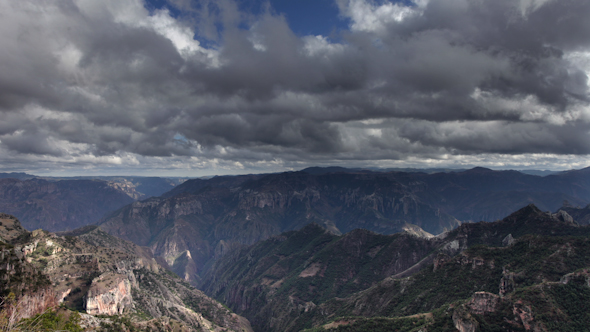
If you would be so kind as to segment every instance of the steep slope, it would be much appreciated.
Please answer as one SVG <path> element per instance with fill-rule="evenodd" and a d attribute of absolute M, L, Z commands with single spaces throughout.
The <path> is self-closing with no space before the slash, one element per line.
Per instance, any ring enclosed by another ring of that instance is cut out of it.
<path fill-rule="evenodd" d="M 298 231 L 293 231 L 276 236 L 245 249 L 226 255 L 211 268 L 202 282 L 201 289 L 215 298 L 221 299 L 235 310 L 248 317 L 257 331 L 277 331 L 288 330 L 293 318 L 302 311 L 306 312 L 318 304 L 335 297 L 343 297 L 367 288 L 387 277 L 402 272 L 415 265 L 442 242 L 435 239 L 431 241 L 405 233 L 390 235 L 381 235 L 368 231 L 359 229 L 342 236 L 332 235 L 316 224 L 311 224 Z M 449 253 L 455 253 L 453 249 L 449 247 Z"/>
<path fill-rule="evenodd" d="M 17 245 L 24 239 L 28 237 L 28 233 L 13 216 L 6 214 L 0 213 L 0 295 L 3 299 L 10 293 L 20 296 L 41 292 L 47 289 L 50 284 L 49 278 L 45 275 L 39 274 L 35 266 L 24 260 L 26 253 L 32 250 L 30 246 Z"/>
<path fill-rule="evenodd" d="M 330 174 L 314 175 L 303 172 L 265 175 L 215 178 L 209 180 L 189 180 L 162 197 L 134 203 L 110 215 L 100 223 L 101 227 L 111 234 L 152 248 L 156 256 L 162 257 L 180 275 L 186 276 L 190 280 L 198 280 L 198 275 L 211 260 L 239 245 L 248 245 L 285 231 L 298 229 L 312 222 L 319 224 L 337 234 L 359 228 L 387 234 L 398 232 L 412 224 L 422 227 L 426 232 L 437 233 L 459 226 L 459 221 L 422 202 L 414 193 L 422 184 L 403 185 L 385 175 L 365 174 Z"/>
<path fill-rule="evenodd" d="M 341 329 L 328 327 L 327 330 L 350 331 L 362 331 L 362 327 L 349 317 L 406 317 L 420 313 L 432 312 L 429 321 L 425 320 L 416 323 L 429 331 L 580 331 L 587 330 L 587 312 L 583 309 L 590 295 L 588 266 L 590 262 L 590 242 L 588 237 L 554 237 L 528 235 L 516 240 L 511 246 L 501 248 L 473 247 L 453 258 L 439 262 L 434 269 L 427 269 L 409 278 L 399 279 L 389 278 L 371 288 L 347 298 L 329 301 L 309 312 L 304 319 L 299 320 L 298 325 L 322 325 L 329 321 L 352 323 L 350 327 Z M 369 319 L 378 328 L 387 325 L 387 321 Z"/>
<path fill-rule="evenodd" d="M 219 331 L 223 330 L 240 331 L 251 331 L 248 321 L 232 313 L 219 303 L 192 287 L 181 279 L 161 268 L 156 262 L 149 249 L 139 247 L 133 243 L 112 237 L 95 226 L 57 235 L 40 230 L 29 232 L 23 229 L 16 218 L 6 215 L 2 215 L 0 234 L 2 238 L 10 241 L 19 260 L 12 265 L 12 271 L 31 269 L 31 275 L 39 277 L 40 282 L 34 282 L 22 277 L 18 279 L 13 277 L 10 284 L 4 285 L 3 292 L 23 291 L 17 285 L 40 285 L 53 305 L 60 303 L 74 310 L 84 310 L 87 314 L 83 315 L 87 330 L 102 330 L 101 326 L 110 326 L 118 321 L 117 317 L 107 319 L 91 317 L 97 315 L 118 316 L 127 317 L 130 327 L 158 324 L 170 327 L 174 324 L 184 331 Z M 37 307 L 35 303 L 25 304 L 24 308 Z"/>
<path fill-rule="evenodd" d="M 67 180 L 51 182 L 39 179 L 34 179 L 23 181 L 15 179 L 0 179 L 0 211 L 20 216 L 25 228 L 30 229 L 42 228 L 52 231 L 60 231 L 77 228 L 97 221 L 106 213 L 117 209 L 134 201 L 126 193 L 110 186 L 105 181 L 77 180 Z"/>
<path fill-rule="evenodd" d="M 338 331 L 361 331 L 369 325 L 376 331 L 392 324 L 392 316 L 397 325 L 407 324 L 398 331 L 408 331 L 421 328 L 430 331 L 580 331 L 586 329 L 588 316 L 585 311 L 581 311 L 590 296 L 588 269 L 590 265 L 590 228 L 580 227 L 565 219 L 562 214 L 552 215 L 542 212 L 533 206 L 528 206 L 497 223 L 463 225 L 450 236 L 471 237 L 470 245 L 477 244 L 455 256 L 438 254 L 434 264 L 418 273 L 406 278 L 389 277 L 372 287 L 346 298 L 330 300 L 308 312 L 295 322 L 295 326 L 326 326 L 323 330 Z M 498 244 L 498 240 L 507 232 L 523 236 L 507 237 L 502 246 L 488 246 L 481 243 Z M 432 311 L 419 322 L 417 318 L 394 318 Z M 356 320 L 350 316 L 387 317 Z M 339 323 L 325 325 L 329 320 Z"/>
<path fill-rule="evenodd" d="M 318 226 L 310 225 L 297 232 L 286 233 L 237 252 L 229 254 L 217 261 L 204 278 L 202 286 L 206 293 L 226 303 L 238 313 L 248 317 L 257 331 L 297 331 L 314 321 L 317 325 L 337 316 L 405 316 L 430 311 L 454 301 L 467 299 L 476 291 L 498 292 L 498 285 L 504 273 L 515 272 L 517 277 L 507 281 L 505 292 L 547 280 L 558 280 L 562 275 L 590 265 L 590 251 L 586 251 L 590 228 L 580 227 L 563 213 L 553 214 L 543 212 L 532 204 L 497 222 L 466 224 L 442 236 L 431 238 L 421 238 L 408 234 L 380 235 L 359 229 L 342 236 L 331 235 Z M 575 247 L 573 252 L 564 252 L 560 236 L 584 236 L 566 243 Z M 504 253 L 492 262 L 485 259 L 497 251 Z M 484 274 L 478 269 L 482 264 L 490 267 Z M 558 260 L 561 265 L 551 268 L 552 259 Z M 476 248 L 484 248 L 485 254 L 480 254 Z M 518 239 L 532 238 L 532 242 Z M 572 258 L 565 264 L 561 261 Z"/>

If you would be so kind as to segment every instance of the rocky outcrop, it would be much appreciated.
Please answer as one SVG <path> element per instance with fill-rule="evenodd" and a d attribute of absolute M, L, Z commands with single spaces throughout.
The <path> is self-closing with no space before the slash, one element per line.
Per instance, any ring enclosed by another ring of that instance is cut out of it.
<path fill-rule="evenodd" d="M 515 240 L 512 235 L 513 234 L 508 234 L 502 241 L 502 245 L 505 246 L 510 246 L 514 244 Z"/>
<path fill-rule="evenodd" d="M 578 225 L 578 223 L 574 221 L 574 218 L 565 211 L 564 210 L 560 210 L 556 213 L 552 215 L 559 220 L 568 224 L 574 225 Z"/>
<path fill-rule="evenodd" d="M 514 317 L 516 322 L 522 325 L 526 331 L 542 331 L 541 327 L 537 324 L 534 320 L 533 314 L 530 306 L 524 304 L 522 300 L 518 300 L 513 306 L 513 311 Z"/>
<path fill-rule="evenodd" d="M 46 288 L 34 293 L 28 293 L 22 296 L 18 303 L 16 308 L 21 318 L 29 318 L 34 316 L 45 312 L 49 309 L 57 307 L 59 304 L 59 295 L 52 288 Z"/>
<path fill-rule="evenodd" d="M 504 296 L 509 293 L 513 291 L 515 288 L 515 278 L 516 274 L 512 272 L 509 272 L 504 266 L 503 270 L 502 275 L 499 286 L 499 294 L 500 296 Z"/>
<path fill-rule="evenodd" d="M 501 300 L 499 296 L 491 293 L 485 292 L 476 292 L 472 297 L 466 304 L 472 313 L 481 315 L 487 313 L 496 311 L 498 305 Z"/>
<path fill-rule="evenodd" d="M 131 284 L 125 275 L 119 275 L 110 273 L 110 274 L 103 275 L 92 281 L 92 284 L 86 296 L 86 302 L 85 307 L 88 314 L 95 315 L 109 315 L 122 314 L 125 308 L 131 308 L 133 301 L 131 294 Z"/>
<path fill-rule="evenodd" d="M 452 317 L 453 323 L 458 332 L 475 332 L 479 330 L 479 324 L 476 319 L 473 318 L 470 313 L 465 310 L 460 309 L 462 308 L 458 308 L 454 310 Z"/>
<path fill-rule="evenodd" d="M 570 215 L 575 222 L 581 225 L 590 225 L 590 204 L 589 204 L 582 208 L 580 207 L 575 207 L 569 204 L 566 200 L 563 205 L 558 212 L 562 211 L 567 213 L 567 215 Z"/>

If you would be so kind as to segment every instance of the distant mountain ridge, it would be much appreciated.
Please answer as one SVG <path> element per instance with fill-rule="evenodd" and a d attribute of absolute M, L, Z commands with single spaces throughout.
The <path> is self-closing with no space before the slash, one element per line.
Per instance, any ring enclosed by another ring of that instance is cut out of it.
<path fill-rule="evenodd" d="M 137 177 L 101 177 L 43 178 L 24 173 L 0 173 L 0 210 L 19 216 L 27 229 L 43 228 L 52 231 L 62 231 L 69 230 L 97 222 L 107 213 L 117 209 L 136 200 L 154 196 L 158 196 L 172 189 L 184 180 L 179 178 Z"/>
<path fill-rule="evenodd" d="M 8 178 L 0 180 L 0 211 L 19 216 L 23 221 L 23 227 L 32 230 L 42 228 L 53 231 L 72 229 L 98 221 L 102 215 L 134 201 L 124 192 L 110 186 L 105 181 L 77 180 L 68 180 L 52 182 L 40 179 L 21 180 Z"/>
<path fill-rule="evenodd" d="M 215 259 L 238 246 L 251 244 L 282 232 L 301 228 L 313 221 L 335 234 L 346 233 L 358 227 L 384 234 L 393 234 L 414 225 L 429 233 L 436 234 L 455 228 L 463 222 L 492 221 L 500 219 L 523 206 L 534 202 L 543 211 L 556 211 L 565 200 L 581 206 L 590 200 L 590 171 L 585 169 L 541 177 L 514 171 L 495 171 L 481 167 L 461 172 L 436 173 L 376 172 L 333 167 L 329 168 L 311 168 L 297 172 L 214 177 L 209 179 L 196 179 L 187 181 L 161 196 L 129 205 L 105 218 L 99 223 L 108 233 L 151 247 L 157 257 L 161 257 L 176 273 L 196 282 Z"/>
<path fill-rule="evenodd" d="M 335 173 L 314 175 L 302 172 L 229 177 L 219 177 L 208 180 L 194 180 L 188 181 L 161 197 L 134 203 L 112 214 L 100 223 L 101 227 L 111 234 L 151 247 L 155 254 L 164 258 L 177 274 L 185 276 L 190 280 L 195 280 L 211 259 L 221 255 L 237 245 L 251 244 L 287 230 L 298 229 L 312 222 L 317 223 L 337 234 L 350 231 L 360 227 L 383 233 L 391 234 L 402 230 L 408 223 L 417 225 L 432 233 L 439 233 L 453 228 L 460 224 L 456 219 L 420 201 L 413 192 L 414 185 L 404 185 L 381 174 L 365 174 Z M 186 260 L 185 252 L 189 252 L 196 270 L 187 270 L 175 262 L 179 258 Z"/>
<path fill-rule="evenodd" d="M 65 177 L 43 176 L 38 176 L 20 172 L 0 173 L 0 179 L 6 178 L 10 178 L 22 180 L 39 179 L 54 182 L 64 180 L 72 181 L 73 180 L 97 180 L 104 181 L 128 194 L 132 199 L 145 199 L 150 197 L 159 196 L 170 190 L 189 178 L 175 177 L 134 176 L 79 176 Z"/>

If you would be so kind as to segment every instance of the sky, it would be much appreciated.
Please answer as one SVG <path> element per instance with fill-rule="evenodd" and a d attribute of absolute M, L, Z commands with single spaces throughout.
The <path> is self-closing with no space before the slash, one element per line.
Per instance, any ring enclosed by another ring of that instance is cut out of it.
<path fill-rule="evenodd" d="M 0 172 L 16 171 L 42 175 L 138 175 L 193 176 L 284 171 L 313 166 L 453 168 L 480 166 L 496 169 L 579 169 L 590 165 L 590 1 L 572 0 L 288 0 L 41 0 L 0 0 Z"/>

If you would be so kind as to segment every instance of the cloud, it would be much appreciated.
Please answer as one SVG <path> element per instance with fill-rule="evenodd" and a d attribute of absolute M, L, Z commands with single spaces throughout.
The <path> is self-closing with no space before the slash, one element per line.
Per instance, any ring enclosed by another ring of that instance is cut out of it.
<path fill-rule="evenodd" d="M 349 28 L 336 36 L 296 36 L 284 18 L 269 9 L 257 16 L 239 11 L 235 2 L 169 1 L 179 15 L 163 10 L 150 11 L 140 0 L 96 1 L 92 0 L 0 1 L 0 117 L 0 165 L 7 169 L 21 164 L 32 169 L 89 168 L 106 169 L 173 168 L 179 170 L 214 168 L 242 171 L 297 167 L 315 164 L 380 165 L 435 164 L 460 165 L 470 162 L 490 163 L 493 155 L 519 167 L 544 165 L 565 155 L 571 167 L 585 163 L 590 150 L 588 135 L 590 127 L 590 3 L 572 0 L 480 0 L 420 0 L 409 4 L 367 0 L 336 0 L 342 19 L 349 21 Z"/>

